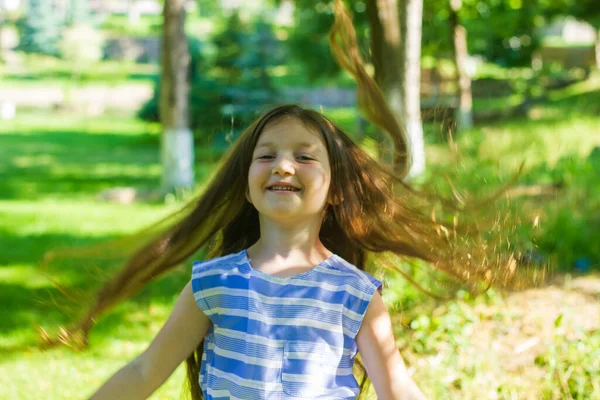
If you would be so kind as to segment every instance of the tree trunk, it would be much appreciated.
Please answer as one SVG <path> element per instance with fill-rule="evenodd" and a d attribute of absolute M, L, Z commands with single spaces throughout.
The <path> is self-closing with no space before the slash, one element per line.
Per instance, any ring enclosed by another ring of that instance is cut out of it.
<path fill-rule="evenodd" d="M 129 0 L 127 11 L 128 23 L 134 25 L 139 24 L 141 20 L 141 17 L 139 9 L 137 5 L 137 0 Z"/>
<path fill-rule="evenodd" d="M 193 168 L 194 164 L 193 139 L 192 133 L 189 127 L 188 104 L 189 92 L 188 73 L 190 58 L 184 29 L 185 23 L 185 17 L 184 0 L 166 0 L 164 5 L 163 14 L 164 21 L 162 39 L 162 63 L 160 97 L 160 117 L 163 128 L 163 134 L 161 140 L 161 158 L 163 169 L 161 189 L 163 193 L 179 192 L 183 189 L 191 189 L 194 185 L 194 177 Z"/>
<path fill-rule="evenodd" d="M 4 52 L 5 52 L 4 46 L 5 36 L 5 22 L 7 18 L 6 16 L 7 12 L 1 5 L 0 7 L 0 64 L 4 64 L 5 62 L 5 56 Z"/>
<path fill-rule="evenodd" d="M 421 38 L 422 0 L 401 0 L 400 8 L 396 0 L 368 0 L 367 7 L 369 21 L 371 32 L 371 42 L 372 56 L 375 72 L 375 79 L 382 90 L 388 104 L 400 122 L 409 141 L 410 155 L 412 163 L 408 176 L 415 176 L 424 171 L 425 161 L 422 126 L 420 115 L 420 62 Z M 391 155 L 399 150 L 398 142 L 404 138 L 390 138 L 387 144 L 388 149 L 383 149 L 383 158 L 387 161 L 398 158 Z"/>
<path fill-rule="evenodd" d="M 404 0 L 401 4 L 400 10 L 401 32 L 404 38 L 403 42 L 404 46 L 403 51 L 405 55 L 403 74 L 403 84 L 405 104 L 405 117 L 407 125 L 408 136 L 411 140 L 412 164 L 409 176 L 414 176 L 419 175 L 425 171 L 425 157 L 423 132 L 420 109 L 421 51 L 422 24 L 423 10 L 423 0 Z"/>
<path fill-rule="evenodd" d="M 456 116 L 457 130 L 470 129 L 473 125 L 472 101 L 471 80 L 466 70 L 466 66 L 468 58 L 467 37 L 467 32 L 465 28 L 460 22 L 459 12 L 462 6 L 462 0 L 450 0 L 449 5 L 451 33 L 453 40 L 452 45 L 455 65 L 457 73 L 457 83 L 459 98 L 459 105 L 456 111 Z"/>
<path fill-rule="evenodd" d="M 2 11 L 0 8 L 0 64 L 4 64 L 4 46 L 3 39 L 4 35 L 3 28 L 3 16 L 1 15 Z"/>

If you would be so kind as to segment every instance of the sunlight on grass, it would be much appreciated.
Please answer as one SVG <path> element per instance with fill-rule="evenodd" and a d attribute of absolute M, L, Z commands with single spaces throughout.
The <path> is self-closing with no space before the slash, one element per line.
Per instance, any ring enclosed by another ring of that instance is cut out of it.
<path fill-rule="evenodd" d="M 10 229 L 14 233 L 22 237 L 40 234 L 44 234 L 70 232 L 89 237 L 102 236 L 109 234 L 132 233 L 176 210 L 177 205 L 167 206 L 158 206 L 139 204 L 131 206 L 125 205 L 106 204 L 94 202 L 47 201 L 39 202 L 26 202 L 0 201 L 0 228 Z"/>
<path fill-rule="evenodd" d="M 150 133 L 158 135 L 160 131 L 159 125 L 154 123 L 149 123 L 127 117 L 116 116 L 89 117 L 66 114 L 61 118 L 59 114 L 49 118 L 49 111 L 31 111 L 27 112 L 19 113 L 14 120 L 3 121 L 0 125 L 0 135 L 4 134 L 17 132 L 21 135 L 39 132 L 44 132 L 49 135 L 56 131 L 67 132 L 73 132 L 91 134 L 109 134 L 121 136 L 138 135 Z"/>
<path fill-rule="evenodd" d="M 91 356 L 91 352 L 72 352 L 68 350 L 55 350 L 44 353 L 30 353 L 21 358 L 10 363 L 11 374 L 0 374 L 0 384 L 2 388 L 0 399 L 6 400 L 19 399 L 34 399 L 31 394 L 43 392 L 43 397 L 49 399 L 80 399 L 87 398 L 98 387 L 115 372 L 132 359 L 139 354 L 139 349 L 143 347 L 141 343 L 133 352 L 131 347 L 123 346 L 118 357 L 107 356 L 103 354 Z M 185 368 L 182 364 L 168 380 L 150 399 L 179 399 L 182 392 L 185 373 Z M 0 367 L 7 367 L 7 364 L 0 363 Z"/>
<path fill-rule="evenodd" d="M 31 265 L 23 264 L 11 264 L 13 265 L 3 267 L 0 271 L 0 282 L 7 284 L 19 284 L 28 289 L 32 289 L 47 288 L 52 286 L 51 282 L 41 274 L 33 274 L 31 270 Z"/>
<path fill-rule="evenodd" d="M 530 122 L 526 124 L 506 124 L 499 127 L 490 127 L 481 129 L 481 135 L 484 137 L 479 148 L 479 155 L 482 160 L 491 159 L 499 161 L 500 168 L 515 169 L 523 160 L 530 167 L 540 164 L 545 164 L 552 168 L 558 160 L 564 157 L 587 157 L 593 148 L 600 145 L 600 135 L 593 135 L 589 132 L 600 132 L 600 121 L 596 118 L 586 117 L 557 122 L 550 125 L 543 122 Z"/>

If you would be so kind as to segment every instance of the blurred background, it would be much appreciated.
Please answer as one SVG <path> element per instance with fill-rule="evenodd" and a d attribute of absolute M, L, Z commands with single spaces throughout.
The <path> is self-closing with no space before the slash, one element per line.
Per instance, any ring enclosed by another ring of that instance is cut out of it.
<path fill-rule="evenodd" d="M 113 266 L 105 268 L 100 256 L 59 259 L 48 272 L 39 267 L 45 252 L 59 248 L 76 248 L 127 236 L 168 214 L 205 187 L 231 143 L 260 113 L 276 103 L 294 102 L 323 111 L 374 157 L 389 161 L 389 138 L 360 116 L 355 103 L 356 88 L 352 77 L 341 71 L 331 56 L 328 34 L 333 22 L 332 3 L 313 0 L 167 0 L 44 0 L 0 0 L 0 375 L 0 399 L 83 399 L 120 367 L 143 351 L 166 319 L 181 288 L 189 278 L 189 264 L 154 283 L 101 319 L 91 334 L 90 347 L 82 353 L 65 347 L 44 352 L 37 349 L 40 325 L 53 334 L 81 309 L 58 306 L 62 295 L 45 273 L 73 292 L 88 293 Z M 594 0 L 348 0 L 364 59 L 411 138 L 415 164 L 410 174 L 414 183 L 452 196 L 454 185 L 466 199 L 489 194 L 510 180 L 524 161 L 523 172 L 503 197 L 518 218 L 505 245 L 517 248 L 522 258 L 553 267 L 551 279 L 541 287 L 515 292 L 489 291 L 477 297 L 459 289 L 446 300 L 436 300 L 396 276 L 386 275 L 384 298 L 394 320 L 398 345 L 417 383 L 431 399 L 600 399 L 600 3 Z M 181 366 L 152 399 L 180 398 L 185 370 Z M 427 278 L 414 268 L 413 277 L 427 286 Z"/>

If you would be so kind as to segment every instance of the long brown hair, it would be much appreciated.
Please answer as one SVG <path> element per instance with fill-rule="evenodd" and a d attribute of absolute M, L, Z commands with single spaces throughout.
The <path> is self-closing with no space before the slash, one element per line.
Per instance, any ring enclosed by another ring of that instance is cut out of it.
<path fill-rule="evenodd" d="M 245 198 L 252 153 L 260 135 L 266 126 L 284 118 L 295 118 L 321 134 L 329 155 L 332 176 L 330 192 L 335 204 L 328 207 L 319 236 L 327 248 L 363 270 L 376 260 L 377 265 L 404 273 L 398 266 L 398 258 L 423 260 L 435 270 L 441 271 L 472 288 L 483 282 L 484 286 L 508 284 L 515 274 L 516 259 L 511 254 L 502 254 L 489 232 L 499 230 L 495 227 L 484 236 L 473 224 L 457 224 L 456 217 L 465 206 L 432 194 L 418 191 L 403 181 L 410 164 L 407 152 L 398 152 L 393 165 L 387 167 L 371 157 L 357 145 L 333 122 L 320 113 L 297 105 L 282 105 L 267 111 L 246 129 L 225 156 L 220 168 L 205 190 L 181 209 L 140 234 L 146 236 L 148 232 L 159 232 L 130 256 L 116 275 L 107 282 L 97 294 L 93 305 L 81 320 L 57 339 L 46 338 L 50 344 L 68 341 L 78 334 L 85 342 L 92 325 L 98 316 L 137 292 L 147 284 L 185 262 L 198 251 L 204 251 L 207 258 L 238 252 L 249 247 L 260 238 L 258 211 Z M 380 90 L 366 71 L 359 55 L 351 20 L 341 1 L 336 0 L 336 21 L 331 33 L 332 51 L 341 66 L 355 77 L 358 85 L 358 105 L 368 119 L 401 142 L 396 148 L 408 148 L 405 133 L 386 103 Z M 186 361 L 188 382 L 193 400 L 202 399 L 202 393 L 198 382 L 204 341 Z M 357 366 L 362 370 L 361 393 L 364 389 L 367 376 L 363 366 L 357 361 Z"/>

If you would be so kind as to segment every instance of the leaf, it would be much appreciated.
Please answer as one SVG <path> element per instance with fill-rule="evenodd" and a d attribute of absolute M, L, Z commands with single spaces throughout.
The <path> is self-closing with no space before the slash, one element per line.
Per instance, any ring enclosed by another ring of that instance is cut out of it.
<path fill-rule="evenodd" d="M 563 314 L 561 313 L 556 319 L 554 322 L 555 328 L 557 328 L 561 326 L 563 318 Z"/>

